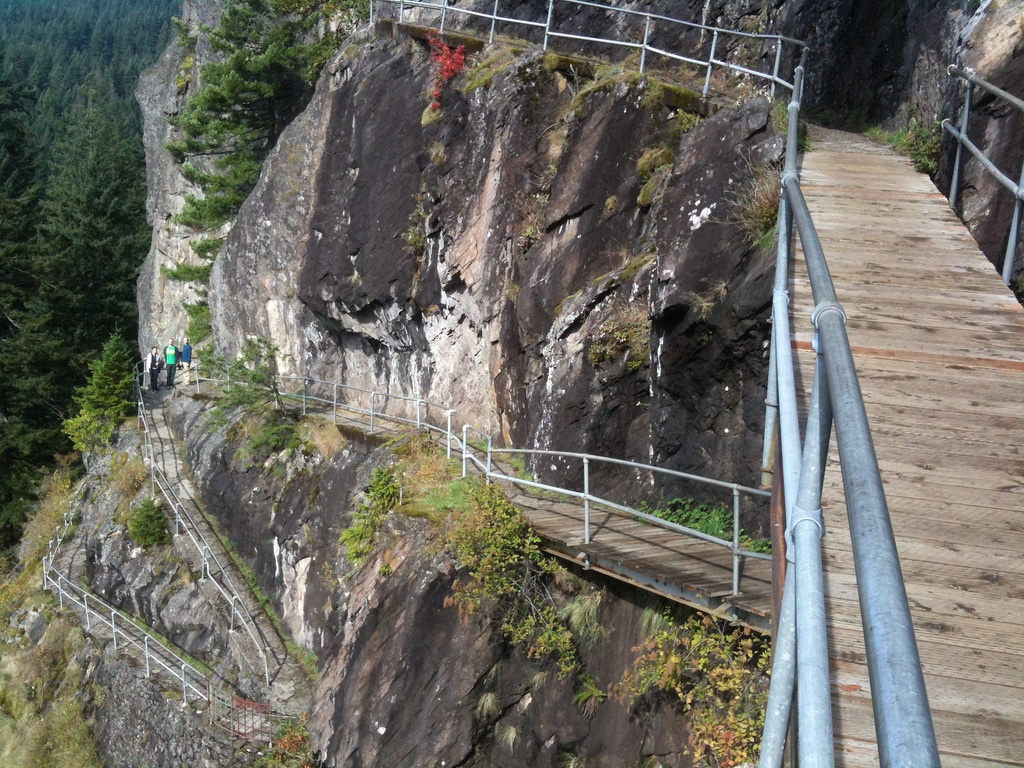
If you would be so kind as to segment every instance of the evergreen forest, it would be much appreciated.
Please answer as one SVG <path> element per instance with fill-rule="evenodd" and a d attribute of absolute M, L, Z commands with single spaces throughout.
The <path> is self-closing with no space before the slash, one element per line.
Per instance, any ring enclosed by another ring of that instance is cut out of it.
<path fill-rule="evenodd" d="M 136 344 L 135 279 L 148 250 L 150 235 L 145 216 L 145 170 L 141 134 L 141 118 L 132 94 L 140 72 L 155 61 L 173 33 L 171 18 L 181 12 L 181 0 L 0 0 L 0 550 L 8 552 L 17 543 L 46 471 L 73 449 L 62 426 L 76 412 L 76 397 L 108 342 L 116 336 Z"/>

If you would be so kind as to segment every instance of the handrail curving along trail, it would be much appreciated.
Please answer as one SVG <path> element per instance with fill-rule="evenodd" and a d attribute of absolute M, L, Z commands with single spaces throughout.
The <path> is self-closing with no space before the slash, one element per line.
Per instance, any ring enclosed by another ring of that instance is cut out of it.
<path fill-rule="evenodd" d="M 421 11 L 415 22 L 444 30 L 449 13 L 489 22 L 488 40 L 493 41 L 498 23 L 542 30 L 545 49 L 553 38 L 603 43 L 640 51 L 642 72 L 649 53 L 706 68 L 704 94 L 708 93 L 713 68 L 723 67 L 791 91 L 786 166 L 783 174 L 778 224 L 779 241 L 768 393 L 764 466 L 768 466 L 778 428 L 783 471 L 775 492 L 785 491 L 789 569 L 777 628 L 771 693 L 760 762 L 762 768 L 780 767 L 794 696 L 799 700 L 797 749 L 801 765 L 828 768 L 835 763 L 820 540 L 822 536 L 821 491 L 832 424 L 836 426 L 844 484 L 861 490 L 848 500 L 881 765 L 939 766 L 938 752 L 885 497 L 845 327 L 845 315 L 832 286 L 827 263 L 802 193 L 797 165 L 797 133 L 806 55 L 804 44 L 785 37 L 734 32 L 579 0 L 549 0 L 546 22 L 527 22 L 498 14 L 498 0 L 491 14 L 458 7 L 448 0 L 378 0 L 370 5 L 394 9 L 401 24 L 408 9 Z M 584 454 L 560 453 L 559 457 L 583 462 L 584 489 L 557 488 L 496 471 L 493 457 L 500 453 L 552 454 L 528 449 L 494 448 L 491 436 L 466 423 L 457 411 L 418 398 L 366 390 L 337 383 L 300 379 L 302 392 L 285 393 L 292 399 L 329 405 L 336 422 L 339 408 L 369 416 L 371 432 L 380 417 L 443 434 L 449 452 L 460 451 L 464 474 L 470 463 L 493 479 L 559 492 L 584 501 L 584 538 L 589 537 L 589 504 L 604 504 L 645 517 L 643 513 L 590 494 L 589 464 L 598 461 L 627 464 L 646 472 L 662 472 L 707 481 L 654 467 Z M 788 268 L 792 254 L 794 225 L 800 237 L 816 303 L 812 318 L 819 354 L 805 433 L 801 435 L 796 399 L 788 308 Z M 557 5 L 597 8 L 639 20 L 632 39 L 611 40 L 562 32 L 552 23 Z M 719 41 L 730 35 L 774 42 L 774 63 L 766 73 L 718 55 Z M 700 59 L 668 52 L 651 42 L 658 25 L 680 24 L 710 37 L 707 55 Z M 781 76 L 784 43 L 804 49 L 790 83 Z M 730 542 L 651 520 L 730 548 L 736 557 L 761 557 Z M 470 431 L 487 441 L 486 449 L 473 447 Z M 725 483 L 734 494 L 763 492 Z M 369 403 L 349 401 L 347 392 L 369 398 Z M 430 419 L 431 409 L 442 412 L 441 419 Z"/>
<path fill-rule="evenodd" d="M 706 70 L 702 96 L 708 96 L 713 69 L 717 67 L 768 81 L 773 98 L 777 85 L 793 91 L 793 83 L 781 76 L 784 45 L 793 46 L 798 52 L 807 49 L 803 41 L 779 35 L 738 31 L 683 20 L 663 15 L 583 0 L 548 0 L 545 22 L 536 22 L 499 14 L 499 0 L 495 0 L 491 13 L 457 6 L 453 0 L 371 0 L 371 21 L 380 20 L 382 15 L 374 10 L 379 5 L 396 12 L 395 21 L 404 24 L 407 9 L 433 12 L 435 17 L 427 20 L 420 18 L 414 23 L 437 27 L 443 35 L 449 14 L 467 17 L 470 23 L 474 20 L 488 21 L 487 42 L 494 43 L 497 25 L 543 31 L 542 47 L 546 51 L 551 40 L 569 40 L 602 44 L 640 52 L 639 71 L 645 73 L 648 54 L 658 55 L 670 61 L 698 66 Z M 618 17 L 617 37 L 602 37 L 576 34 L 560 30 L 555 19 L 556 9 L 585 8 L 596 9 Z M 731 39 L 756 41 L 773 46 L 771 71 L 762 71 L 728 59 L 728 45 L 725 58 L 718 58 L 720 41 Z M 686 55 L 654 44 L 659 25 L 671 32 L 692 31 L 700 32 L 702 48 L 706 37 L 711 36 L 704 57 Z"/>
<path fill-rule="evenodd" d="M 69 579 L 57 569 L 54 562 L 76 521 L 76 511 L 83 499 L 84 483 L 70 505 L 50 542 L 42 563 L 43 589 L 57 592 L 60 608 L 80 611 L 86 632 L 97 637 L 110 637 L 115 652 L 132 656 L 144 663 L 146 678 L 152 678 L 154 673 L 164 674 L 179 686 L 183 705 L 201 701 L 207 708 L 209 722 L 250 740 L 269 743 L 286 718 L 265 704 L 249 701 L 225 689 L 166 639 L 149 630 L 145 625 Z"/>
<path fill-rule="evenodd" d="M 461 460 L 463 478 L 472 464 L 486 479 L 550 492 L 581 501 L 584 509 L 581 531 L 583 543 L 589 543 L 591 538 L 590 505 L 604 506 L 656 525 L 731 550 L 733 561 L 733 596 L 741 592 L 742 562 L 744 558 L 770 560 L 772 555 L 754 551 L 744 546 L 740 539 L 740 513 L 742 497 L 769 498 L 770 492 L 759 489 L 642 463 L 585 453 L 532 449 L 494 447 L 493 437 L 468 422 L 459 411 L 424 399 L 371 390 L 339 383 L 293 376 L 275 376 L 276 381 L 297 384 L 295 391 L 279 391 L 280 398 L 301 402 L 304 415 L 312 404 L 321 404 L 337 424 L 339 409 L 368 417 L 371 434 L 382 419 L 435 433 L 444 443 L 449 459 L 455 452 Z M 732 496 L 733 536 L 731 540 L 722 539 L 657 517 L 634 507 L 592 493 L 590 489 L 591 463 L 602 463 L 627 467 L 645 473 L 681 479 L 728 490 Z M 501 455 L 528 455 L 554 457 L 559 460 L 579 460 L 583 473 L 582 488 L 574 488 L 543 483 L 504 472 L 494 459 Z M 201 382 L 222 383 L 221 379 L 202 377 L 198 364 L 193 367 L 197 392 L 201 390 Z M 468 436 L 471 431 L 487 442 L 485 447 L 476 447 Z M 361 398 L 360 402 L 340 396 L 345 394 Z M 399 404 L 398 412 L 389 411 L 391 404 Z"/>

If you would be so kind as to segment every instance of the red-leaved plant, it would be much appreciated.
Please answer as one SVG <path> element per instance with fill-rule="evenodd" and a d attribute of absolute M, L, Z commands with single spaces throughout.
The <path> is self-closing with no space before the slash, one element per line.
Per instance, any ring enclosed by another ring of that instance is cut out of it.
<path fill-rule="evenodd" d="M 433 101 L 429 107 L 433 110 L 441 109 L 441 99 L 444 86 L 454 77 L 464 69 L 466 53 L 464 44 L 454 48 L 444 43 L 436 33 L 429 33 L 427 38 L 431 49 L 431 59 L 438 67 L 431 93 Z"/>

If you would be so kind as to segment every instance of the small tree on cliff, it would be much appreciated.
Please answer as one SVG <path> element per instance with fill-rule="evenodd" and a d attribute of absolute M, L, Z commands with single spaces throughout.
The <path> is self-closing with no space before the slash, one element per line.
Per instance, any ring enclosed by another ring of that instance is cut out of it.
<path fill-rule="evenodd" d="M 300 443 L 295 419 L 286 412 L 277 380 L 277 348 L 265 338 L 257 337 L 246 339 L 240 356 L 230 361 L 215 356 L 211 364 L 214 371 L 226 377 L 221 399 L 211 413 L 211 423 L 223 425 L 228 422 L 233 411 L 240 408 L 256 427 L 252 430 L 250 450 L 257 455 L 266 455 L 270 452 L 297 447 Z"/>
<path fill-rule="evenodd" d="M 214 356 L 211 365 L 217 373 L 226 377 L 227 381 L 222 390 L 222 399 L 214 410 L 214 416 L 223 421 L 230 410 L 240 407 L 250 414 L 266 415 L 270 410 L 283 410 L 281 393 L 277 383 L 277 347 L 264 337 L 246 338 L 239 356 L 230 361 Z"/>
<path fill-rule="evenodd" d="M 79 407 L 79 414 L 65 421 L 64 430 L 71 439 L 76 449 L 84 453 L 99 449 L 111 442 L 116 426 L 132 413 L 134 405 L 131 395 L 134 382 L 134 356 L 128 343 L 122 336 L 112 336 L 104 346 L 100 357 L 90 364 L 90 378 L 88 384 L 77 391 L 75 399 Z"/>

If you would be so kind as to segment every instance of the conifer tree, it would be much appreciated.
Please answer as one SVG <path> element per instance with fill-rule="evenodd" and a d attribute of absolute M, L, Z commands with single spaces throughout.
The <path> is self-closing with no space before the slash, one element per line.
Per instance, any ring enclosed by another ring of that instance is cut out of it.
<path fill-rule="evenodd" d="M 115 335 L 107 341 L 100 356 L 89 365 L 90 377 L 87 386 L 78 389 L 76 396 L 79 411 L 77 415 L 65 422 L 64 428 L 77 450 L 83 453 L 98 450 L 111 442 L 115 428 L 133 411 L 134 355 L 128 342 L 121 336 Z"/>
<path fill-rule="evenodd" d="M 25 90 L 0 79 L 0 548 L 5 548 L 16 542 L 31 505 L 39 478 L 37 467 L 39 457 L 46 454 L 43 448 L 52 432 L 39 429 L 35 423 L 25 418 L 15 341 L 26 323 L 26 304 L 39 287 L 33 269 L 33 241 L 38 215 L 37 157 L 36 144 L 29 126 L 31 100 Z"/>
<path fill-rule="evenodd" d="M 312 93 L 312 85 L 332 47 L 332 40 L 310 41 L 314 25 L 328 15 L 348 8 L 353 20 L 359 17 L 364 2 L 313 2 L 309 0 L 229 0 L 217 29 L 205 28 L 211 47 L 222 58 L 204 64 L 201 70 L 202 87 L 172 123 L 182 130 L 182 138 L 167 146 L 182 164 L 184 174 L 202 187 L 203 197 L 189 197 L 177 221 L 198 230 L 213 229 L 232 217 L 256 183 L 264 157 L 288 123 L 299 113 Z"/>
<path fill-rule="evenodd" d="M 145 184 L 141 144 L 136 137 L 129 139 L 107 96 L 90 87 L 84 88 L 79 113 L 55 148 L 50 188 L 42 206 L 40 255 L 38 268 L 42 281 L 37 304 L 38 315 L 46 317 L 46 332 L 64 346 L 62 356 L 84 376 L 87 363 L 116 328 L 132 336 L 136 327 L 135 280 L 149 246 L 150 235 L 145 216 Z"/>

